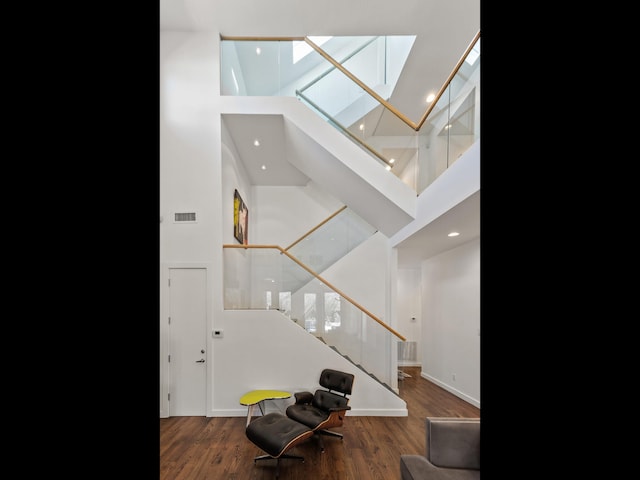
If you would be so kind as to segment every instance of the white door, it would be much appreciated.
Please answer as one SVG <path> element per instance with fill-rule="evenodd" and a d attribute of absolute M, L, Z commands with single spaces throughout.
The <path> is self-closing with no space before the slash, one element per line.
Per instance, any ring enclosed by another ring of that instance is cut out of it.
<path fill-rule="evenodd" d="M 169 382 L 169 416 L 206 416 L 206 337 L 206 305 L 207 297 L 206 268 L 169 268 L 169 275 Z"/>

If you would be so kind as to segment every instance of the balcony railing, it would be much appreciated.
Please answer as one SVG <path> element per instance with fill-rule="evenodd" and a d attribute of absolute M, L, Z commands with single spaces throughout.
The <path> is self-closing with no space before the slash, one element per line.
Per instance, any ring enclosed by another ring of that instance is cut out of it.
<path fill-rule="evenodd" d="M 460 157 L 480 136 L 480 36 L 478 32 L 420 120 L 415 123 L 391 104 L 392 98 L 409 92 L 395 92 L 395 86 L 412 44 L 412 37 L 401 36 L 369 37 L 336 37 L 319 46 L 315 37 L 285 38 L 244 38 L 223 37 L 221 44 L 221 94 L 226 95 L 257 95 L 296 96 L 329 123 L 363 148 L 383 167 L 389 170 L 419 194 Z M 310 53 L 297 62 L 293 62 L 293 51 L 302 45 L 307 46 Z"/>

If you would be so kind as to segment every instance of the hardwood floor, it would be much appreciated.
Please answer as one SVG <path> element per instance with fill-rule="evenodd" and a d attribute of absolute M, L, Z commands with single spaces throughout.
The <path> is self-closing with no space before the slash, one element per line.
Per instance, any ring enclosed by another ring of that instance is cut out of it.
<path fill-rule="evenodd" d="M 342 427 L 335 430 L 344 434 L 343 440 L 332 437 L 322 437 L 325 449 L 323 454 L 315 437 L 294 447 L 287 453 L 303 456 L 305 460 L 280 459 L 279 480 L 400 480 L 399 455 L 406 453 L 424 454 L 425 448 L 424 418 L 428 416 L 481 417 L 479 409 L 421 377 L 419 367 L 402 367 L 403 371 L 412 376 L 398 382 L 400 395 L 407 403 L 408 417 L 375 417 L 347 416 Z M 172 417 L 160 419 L 160 480 L 275 480 L 276 460 L 262 460 L 254 464 L 253 458 L 265 453 L 246 438 L 244 431 L 247 417 Z"/>

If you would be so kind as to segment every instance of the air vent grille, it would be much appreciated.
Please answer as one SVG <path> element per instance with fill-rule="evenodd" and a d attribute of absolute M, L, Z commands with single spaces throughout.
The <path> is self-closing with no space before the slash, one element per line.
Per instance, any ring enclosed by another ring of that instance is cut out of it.
<path fill-rule="evenodd" d="M 180 213 L 176 212 L 175 214 L 174 212 L 174 223 L 196 223 L 196 213 L 194 212 L 182 212 Z"/>
<path fill-rule="evenodd" d="M 404 342 L 398 341 L 398 362 L 413 362 L 417 361 L 417 341 L 408 341 Z"/>

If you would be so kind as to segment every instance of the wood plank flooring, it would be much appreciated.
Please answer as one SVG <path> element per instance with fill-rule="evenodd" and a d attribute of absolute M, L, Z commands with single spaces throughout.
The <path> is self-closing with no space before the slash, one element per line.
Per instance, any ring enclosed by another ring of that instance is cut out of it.
<path fill-rule="evenodd" d="M 342 427 L 337 429 L 345 438 L 323 437 L 325 452 L 321 451 L 316 437 L 292 448 L 288 453 L 303 456 L 305 460 L 280 459 L 279 480 L 400 480 L 399 455 L 405 453 L 424 454 L 425 448 L 424 418 L 428 416 L 480 417 L 480 409 L 468 403 L 420 376 L 420 367 L 402 367 L 403 371 L 412 376 L 398 382 L 400 395 L 407 403 L 408 417 L 373 417 L 347 416 Z M 246 417 L 173 417 L 160 419 L 160 480 L 274 480 L 276 475 L 276 460 L 264 460 L 254 463 L 253 458 L 265 453 L 247 439 L 244 432 Z"/>

